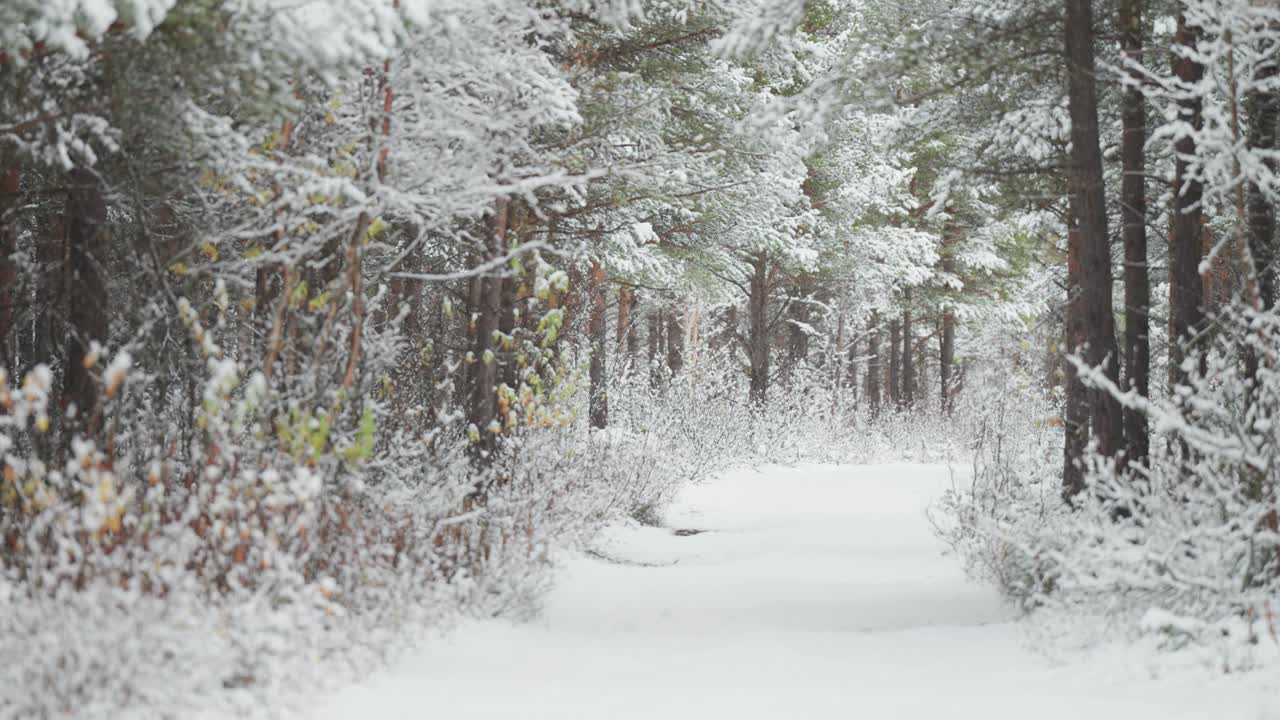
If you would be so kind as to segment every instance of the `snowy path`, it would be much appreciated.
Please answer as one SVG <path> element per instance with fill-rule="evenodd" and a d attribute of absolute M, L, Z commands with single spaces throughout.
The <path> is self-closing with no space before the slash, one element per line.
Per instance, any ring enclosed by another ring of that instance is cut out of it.
<path fill-rule="evenodd" d="M 1222 720 L 1280 718 L 1280 705 L 1228 678 L 1153 679 L 1119 666 L 1082 662 L 1059 668 L 1024 648 L 1023 636 L 994 592 L 966 582 L 954 558 L 943 557 L 924 512 L 950 481 L 944 467 L 900 465 L 867 467 L 808 467 L 737 473 L 686 492 L 668 517 L 672 527 L 707 531 L 690 537 L 655 528 L 620 529 L 602 551 L 626 565 L 581 556 L 569 562 L 540 619 L 524 626 L 501 622 L 470 624 L 424 648 L 417 657 L 327 701 L 320 716 L 326 720 L 458 720 L 476 718 L 584 720 L 929 719 L 1133 720 L 1142 718 Z"/>

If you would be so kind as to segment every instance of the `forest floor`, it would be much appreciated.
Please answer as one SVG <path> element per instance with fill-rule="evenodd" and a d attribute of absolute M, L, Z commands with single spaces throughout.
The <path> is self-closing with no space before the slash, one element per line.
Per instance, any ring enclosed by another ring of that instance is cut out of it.
<path fill-rule="evenodd" d="M 1280 718 L 1280 691 L 1274 670 L 1227 676 L 1200 665 L 1157 670 L 1163 663 L 1125 653 L 1075 651 L 1052 659 L 1032 649 L 1026 629 L 993 590 L 966 581 L 961 569 L 933 535 L 925 510 L 952 482 L 946 467 L 936 465 L 780 467 L 730 473 L 711 483 L 687 489 L 667 516 L 668 528 L 628 527 L 612 530 L 596 552 L 568 557 L 541 615 L 530 623 L 472 621 L 363 683 L 321 701 L 316 716 L 325 720 L 400 720 L 477 718 L 583 720 L 926 719 L 1136 720 L 1141 718 L 1223 720 Z"/>

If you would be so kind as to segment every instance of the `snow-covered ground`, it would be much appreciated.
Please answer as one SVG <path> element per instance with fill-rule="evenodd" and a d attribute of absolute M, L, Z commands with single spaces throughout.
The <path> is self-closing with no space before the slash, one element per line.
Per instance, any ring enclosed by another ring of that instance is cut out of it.
<path fill-rule="evenodd" d="M 511 718 L 570 720 L 868 719 L 1142 719 L 1257 720 L 1280 717 L 1280 685 L 1262 673 L 1225 677 L 1200 668 L 1157 674 L 1141 664 L 1103 654 L 1055 663 L 1029 649 L 1013 613 L 992 590 L 969 583 L 932 534 L 924 511 L 951 480 L 943 466 L 889 465 L 862 467 L 819 466 L 742 471 L 686 491 L 668 516 L 670 528 L 619 528 L 594 555 L 569 558 L 542 616 L 531 623 L 475 622 L 425 645 L 416 656 L 321 703 L 315 716 L 327 720 Z"/>

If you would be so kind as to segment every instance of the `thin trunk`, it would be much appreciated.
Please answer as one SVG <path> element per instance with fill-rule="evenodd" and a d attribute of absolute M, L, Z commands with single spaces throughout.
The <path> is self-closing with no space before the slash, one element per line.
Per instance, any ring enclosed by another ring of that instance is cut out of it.
<path fill-rule="evenodd" d="M 647 320 L 648 365 L 650 372 L 650 379 L 652 387 L 659 387 L 661 379 L 661 374 L 659 360 L 662 344 L 661 339 L 663 324 L 663 318 L 660 310 L 652 310 L 648 313 Z"/>
<path fill-rule="evenodd" d="M 837 325 L 834 347 L 835 353 L 833 372 L 833 386 L 835 390 L 833 397 L 838 396 L 846 383 L 843 376 L 846 359 L 844 355 L 845 335 L 845 317 L 843 307 L 838 314 Z M 851 346 L 848 351 L 847 360 L 850 372 L 849 385 L 853 386 L 854 376 L 852 372 L 854 368 L 853 359 L 853 350 Z"/>
<path fill-rule="evenodd" d="M 633 291 L 629 293 L 628 302 L 629 308 L 628 312 L 629 320 L 627 325 L 625 349 L 628 356 L 630 365 L 634 366 L 639 352 L 639 323 L 634 319 L 638 316 L 639 302 L 639 294 Z"/>
<path fill-rule="evenodd" d="M 949 307 L 943 311 L 941 323 L 941 333 L 939 363 L 939 387 L 941 408 L 947 415 L 951 414 L 954 408 L 954 384 L 952 379 L 954 362 L 956 318 L 952 309 Z"/>
<path fill-rule="evenodd" d="M 1121 99 L 1122 139 L 1122 170 L 1120 208 L 1125 259 L 1125 371 L 1128 387 L 1143 397 L 1148 397 L 1150 365 L 1149 330 L 1150 286 L 1147 258 L 1145 162 L 1146 118 L 1145 98 L 1138 84 L 1142 82 L 1141 72 L 1132 68 L 1129 75 L 1134 84 L 1125 88 Z M 1141 64 L 1143 57 L 1143 39 L 1142 0 L 1120 0 L 1118 21 L 1123 55 L 1130 63 Z M 1146 465 L 1149 452 L 1149 433 L 1145 414 L 1128 407 L 1124 412 L 1124 429 L 1128 462 Z"/>
<path fill-rule="evenodd" d="M 498 423 L 496 387 L 498 374 L 497 347 L 495 337 L 501 313 L 503 277 L 487 273 L 476 279 L 476 306 L 474 310 L 474 331 L 471 355 L 471 379 L 468 402 L 468 419 L 479 437 L 474 446 L 478 458 L 487 461 L 491 456 L 500 427 Z M 506 254 L 509 207 L 507 199 L 499 199 L 496 203 L 495 213 L 486 240 L 486 260 L 492 260 Z"/>
<path fill-rule="evenodd" d="M 484 285 L 482 277 L 472 276 L 465 282 L 463 318 L 466 343 L 469 354 L 473 353 L 477 343 L 478 317 Z M 477 369 L 474 357 L 469 356 L 466 362 L 462 364 L 460 376 L 456 385 L 457 401 L 460 406 L 469 407 L 474 377 Z M 473 254 L 468 263 L 472 268 L 479 265 L 484 261 L 483 254 Z"/>
<path fill-rule="evenodd" d="M 517 293 L 518 278 L 509 276 L 501 279 L 500 317 L 498 327 L 500 338 L 500 355 L 502 359 L 500 375 L 501 382 L 510 388 L 516 388 L 519 368 L 513 357 L 515 348 Z"/>
<path fill-rule="evenodd" d="M 1080 246 L 1081 276 L 1081 297 L 1088 343 L 1085 357 L 1091 366 L 1101 367 L 1112 381 L 1118 383 L 1120 361 L 1115 334 L 1112 294 L 1112 274 L 1099 132 L 1091 0 L 1066 0 L 1065 38 L 1069 84 L 1069 111 L 1071 122 L 1071 188 L 1079 221 L 1076 237 Z M 1109 393 L 1094 390 L 1089 394 L 1093 430 L 1099 454 L 1112 457 L 1121 449 L 1123 440 L 1123 417 L 1119 402 Z"/>
<path fill-rule="evenodd" d="M 606 356 L 608 344 L 606 316 L 607 310 L 607 292 L 605 267 L 598 261 L 592 261 L 589 289 L 591 305 L 588 330 L 591 352 L 589 368 L 589 420 L 592 427 L 602 429 L 608 426 L 608 411 L 606 387 Z"/>
<path fill-rule="evenodd" d="M 18 278 L 12 255 L 17 251 L 16 217 L 10 216 L 18 202 L 18 194 L 20 190 L 20 171 L 15 159 L 13 167 L 9 168 L 0 179 L 0 363 L 0 367 L 8 374 L 10 382 L 14 381 L 13 373 L 16 369 L 14 321 L 14 315 L 18 292 Z"/>
<path fill-rule="evenodd" d="M 66 316 L 68 288 L 65 269 L 68 263 L 67 254 L 67 219 L 60 215 L 54 215 L 49 222 L 47 242 L 37 243 L 36 252 L 37 262 L 43 273 L 39 281 L 34 309 L 35 316 L 31 349 L 23 354 L 24 362 L 23 375 L 36 365 L 55 366 L 57 360 L 62 357 L 62 347 L 66 333 L 60 321 Z"/>
<path fill-rule="evenodd" d="M 1064 445 L 1063 495 L 1068 501 L 1084 490 L 1085 485 L 1083 461 L 1089 435 L 1089 411 L 1087 391 L 1074 365 L 1063 355 L 1061 359 L 1065 376 Z M 1069 218 L 1068 241 L 1068 254 L 1067 299 L 1065 329 L 1067 354 L 1072 353 L 1086 341 L 1084 302 L 1082 295 L 1082 273 L 1080 233 L 1073 200 Z"/>
<path fill-rule="evenodd" d="M 615 349 L 620 355 L 628 349 L 626 343 L 631 330 L 631 314 L 633 303 L 632 298 L 634 293 L 631 287 L 627 285 L 620 285 L 618 290 L 617 305 L 617 315 L 615 331 L 616 336 L 615 343 Z"/>
<path fill-rule="evenodd" d="M 878 415 L 881 405 L 881 390 L 882 366 L 880 352 L 880 318 L 878 312 L 873 312 L 870 320 L 871 330 L 868 340 L 868 363 L 866 377 L 866 392 L 867 402 L 872 416 Z"/>
<path fill-rule="evenodd" d="M 767 253 L 759 252 L 751 256 L 750 261 L 753 270 L 749 290 L 749 319 L 750 323 L 748 348 L 750 368 L 750 402 L 757 407 L 762 406 L 766 399 L 769 381 L 769 367 L 770 355 L 768 325 L 769 261 Z"/>
<path fill-rule="evenodd" d="M 64 405 L 76 405 L 78 422 L 90 433 L 96 430 L 98 407 L 98 392 L 90 367 L 86 367 L 85 358 L 93 341 L 105 343 L 109 338 L 107 285 L 102 266 L 106 256 L 102 228 L 108 216 L 97 177 L 89 171 L 76 168 L 69 176 L 70 187 L 66 204 L 67 240 L 67 262 L 64 278 L 70 291 L 68 298 L 69 333 L 62 395 Z"/>
<path fill-rule="evenodd" d="M 811 308 L 807 301 L 812 289 L 812 279 L 807 275 L 803 275 L 792 292 L 791 303 L 789 313 L 792 322 L 788 323 L 788 365 L 789 371 L 797 366 L 808 357 L 810 337 L 807 329 L 809 325 L 811 316 Z"/>
<path fill-rule="evenodd" d="M 900 406 L 901 393 L 900 388 L 900 347 L 901 331 L 900 322 L 896 319 L 889 323 L 889 341 L 890 349 L 887 373 L 888 384 L 887 389 L 888 399 L 895 407 Z"/>
<path fill-rule="evenodd" d="M 1202 183 L 1189 173 L 1190 160 L 1196 155 L 1196 139 L 1186 135 L 1176 141 L 1175 196 L 1173 206 L 1173 225 L 1170 241 L 1170 382 L 1175 384 L 1185 382 L 1187 374 L 1181 367 L 1187 352 L 1192 349 L 1203 324 L 1202 307 L 1203 283 L 1199 271 L 1202 235 Z M 1180 81 L 1188 87 L 1199 84 L 1205 69 L 1190 57 L 1175 54 L 1174 71 Z M 1198 131 L 1202 124 L 1202 103 L 1198 97 L 1190 96 L 1178 100 L 1179 118 Z M 1179 14 L 1176 43 L 1184 47 L 1184 52 L 1193 52 L 1199 39 L 1199 30 L 1188 25 L 1184 14 Z"/>
<path fill-rule="evenodd" d="M 676 305 L 672 305 L 667 313 L 667 355 L 668 367 L 673 378 L 680 374 L 684 367 L 685 331 L 684 324 L 685 314 L 684 310 Z"/>
<path fill-rule="evenodd" d="M 902 338 L 903 348 L 901 358 L 902 367 L 900 392 L 899 397 L 899 408 L 909 410 L 913 407 L 915 400 L 915 380 L 916 372 L 915 361 L 912 344 L 913 337 L 911 304 L 912 296 L 911 289 L 907 288 L 904 293 L 904 306 L 902 318 Z"/>
<path fill-rule="evenodd" d="M 1264 310 L 1275 306 L 1278 284 L 1276 263 L 1276 208 L 1255 182 L 1248 185 L 1248 241 L 1258 280 L 1259 298 Z M 1266 92 L 1252 92 L 1247 99 L 1249 126 L 1248 144 L 1251 149 L 1274 152 L 1277 147 L 1277 134 L 1280 129 L 1280 93 L 1273 89 Z M 1258 71 L 1258 82 L 1271 81 L 1280 71 L 1280 62 L 1274 59 Z M 1266 161 L 1273 173 L 1279 169 L 1275 159 Z"/>
<path fill-rule="evenodd" d="M 518 292 L 519 278 L 511 273 L 501 279 L 500 296 L 500 312 L 498 324 L 499 337 L 495 351 L 500 359 L 499 381 L 507 387 L 513 389 L 517 388 L 519 368 L 514 356 L 516 352 L 516 339 Z M 524 240 L 523 234 L 527 232 L 525 218 L 529 214 L 524 203 L 518 200 L 510 200 L 508 211 L 508 235 L 507 248 L 512 245 L 511 238 L 518 244 Z"/>
<path fill-rule="evenodd" d="M 939 388 L 940 408 L 945 414 L 950 415 L 954 405 L 953 369 L 954 365 L 956 319 L 954 303 L 948 298 L 944 298 L 940 323 L 939 368 Z M 955 223 L 949 221 L 945 229 L 941 262 L 943 272 L 948 276 L 957 276 L 957 267 L 955 247 L 960 238 L 960 230 Z"/>

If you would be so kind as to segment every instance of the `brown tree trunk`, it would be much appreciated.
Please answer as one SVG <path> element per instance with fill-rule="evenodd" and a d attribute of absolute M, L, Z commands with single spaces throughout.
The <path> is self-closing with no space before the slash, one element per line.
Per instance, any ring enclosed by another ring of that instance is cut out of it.
<path fill-rule="evenodd" d="M 1065 379 L 1063 496 L 1069 501 L 1085 489 L 1083 461 L 1089 435 L 1089 408 L 1086 388 L 1080 379 L 1074 364 L 1067 360 L 1065 354 L 1061 356 Z M 1068 218 L 1068 253 L 1067 300 L 1065 328 L 1067 354 L 1084 344 L 1087 337 L 1082 286 L 1081 244 L 1074 200 Z"/>
<path fill-rule="evenodd" d="M 1253 259 L 1258 282 L 1259 299 L 1264 309 L 1274 308 L 1277 292 L 1276 208 L 1254 182 L 1248 185 L 1248 216 L 1249 246 Z M 1267 92 L 1253 92 L 1247 100 L 1249 123 L 1248 147 L 1258 150 L 1276 151 L 1277 146 L 1277 134 L 1280 129 L 1280 92 L 1272 90 Z M 1274 59 L 1259 71 L 1258 81 L 1273 80 L 1280 71 L 1280 64 Z M 1267 163 L 1273 173 L 1277 171 L 1277 163 L 1273 159 Z"/>
<path fill-rule="evenodd" d="M 956 320 L 954 304 L 949 299 L 944 297 L 940 324 L 939 369 L 939 407 L 945 414 L 950 415 L 953 409 L 955 384 L 953 380 L 954 364 Z M 957 274 L 955 246 L 959 239 L 960 231 L 953 222 L 948 222 L 944 235 L 941 263 L 943 272 L 950 277 Z"/>
<path fill-rule="evenodd" d="M 106 257 L 102 228 L 106 220 L 106 207 L 96 175 L 86 170 L 77 169 L 70 172 L 66 211 L 67 233 L 67 261 L 65 277 L 69 291 L 68 302 L 69 331 L 62 396 L 64 406 L 76 405 L 78 418 L 88 432 L 96 430 L 98 415 L 98 391 L 90 368 L 86 366 L 85 358 L 93 341 L 105 343 L 109 340 L 107 285 L 102 265 Z"/>
<path fill-rule="evenodd" d="M 770 355 L 768 321 L 769 267 L 769 259 L 767 253 L 759 252 L 752 255 L 749 261 L 753 270 L 749 288 L 749 335 L 748 348 L 750 372 L 750 402 L 757 408 L 763 406 L 768 392 Z"/>
<path fill-rule="evenodd" d="M 788 323 L 788 355 L 787 360 L 788 372 L 796 367 L 808 357 L 810 341 L 810 337 L 807 329 L 811 318 L 811 308 L 808 302 L 812 289 L 813 282 L 811 277 L 806 274 L 801 276 L 792 293 L 789 315 L 793 322 Z"/>
<path fill-rule="evenodd" d="M 890 349 L 887 376 L 888 381 L 887 388 L 888 400 L 896 407 L 900 407 L 901 403 L 900 365 L 901 329 L 899 320 L 895 319 L 889 323 L 889 341 Z"/>
<path fill-rule="evenodd" d="M 685 309 L 673 304 L 666 313 L 667 321 L 667 330 L 666 334 L 668 367 L 673 378 L 683 370 L 685 362 L 684 354 L 685 346 Z"/>
<path fill-rule="evenodd" d="M 588 331 L 591 351 L 589 367 L 589 420 L 592 427 L 600 429 L 606 428 L 608 424 L 608 411 L 606 385 L 606 357 L 608 342 L 606 321 L 607 303 L 606 272 L 603 264 L 598 261 L 592 261 L 589 289 L 591 306 Z"/>
<path fill-rule="evenodd" d="M 477 345 L 478 318 L 484 286 L 483 279 L 479 276 L 472 276 L 467 279 L 464 291 L 464 307 L 462 315 L 467 348 L 469 353 L 468 360 L 462 364 L 461 372 L 456 388 L 458 405 L 469 408 L 475 375 L 478 370 L 474 351 Z M 479 265 L 484 261 L 483 253 L 471 256 L 469 264 L 472 268 Z"/>
<path fill-rule="evenodd" d="M 914 350 L 916 357 L 914 373 L 915 377 L 913 395 L 913 400 L 916 407 L 927 407 L 929 403 L 930 376 L 932 355 L 928 350 L 928 337 L 914 344 Z"/>
<path fill-rule="evenodd" d="M 12 255 L 17 251 L 16 217 L 10 216 L 18 202 L 18 194 L 20 190 L 20 170 L 16 161 L 0 178 L 0 366 L 8 375 L 10 383 L 15 381 L 14 374 L 16 370 L 14 338 L 14 316 L 18 291 L 18 278 Z"/>
<path fill-rule="evenodd" d="M 873 417 L 879 414 L 881 403 L 881 391 L 882 367 L 880 352 L 880 318 L 878 312 L 873 312 L 870 319 L 871 331 L 868 338 L 868 364 L 866 374 L 866 394 L 868 407 Z"/>
<path fill-rule="evenodd" d="M 638 315 L 639 303 L 639 294 L 633 291 L 629 293 L 628 302 L 629 308 L 628 312 L 629 320 L 627 325 L 625 349 L 629 359 L 629 365 L 634 367 L 639 351 L 639 324 L 636 319 Z"/>
<path fill-rule="evenodd" d="M 1091 0 L 1066 0 L 1065 38 L 1069 86 L 1069 112 L 1071 120 L 1072 171 L 1070 177 L 1078 221 L 1077 239 L 1080 245 L 1081 277 L 1081 294 L 1088 344 L 1085 356 L 1090 365 L 1101 368 L 1112 381 L 1118 384 L 1120 360 L 1115 335 L 1112 295 L 1112 276 L 1099 131 Z M 1089 393 L 1092 426 L 1099 454 L 1112 457 L 1121 449 L 1123 440 L 1123 418 L 1120 404 L 1110 393 L 1096 390 Z"/>
<path fill-rule="evenodd" d="M 504 279 L 492 272 L 475 278 L 476 305 L 474 311 L 474 331 L 471 355 L 471 379 L 468 401 L 468 419 L 480 436 L 475 445 L 476 456 L 483 461 L 490 460 L 492 448 L 496 447 L 497 425 L 497 409 L 498 347 L 495 342 L 495 334 L 498 329 L 502 307 L 502 287 Z M 506 253 L 509 212 L 509 202 L 504 198 L 497 201 L 491 229 L 487 234 L 485 260 L 493 260 Z"/>
<path fill-rule="evenodd" d="M 620 355 L 628 350 L 627 341 L 633 329 L 631 325 L 631 314 L 634 304 L 632 298 L 634 293 L 631 287 L 627 285 L 620 285 L 618 290 L 617 305 L 617 314 L 615 332 L 615 349 Z"/>
<path fill-rule="evenodd" d="M 904 292 L 904 306 L 902 318 L 902 338 L 903 348 L 901 358 L 902 367 L 901 378 L 901 385 L 898 404 L 900 409 L 910 410 L 915 402 L 915 380 L 916 370 L 913 349 L 913 337 L 911 304 L 912 296 L 911 289 L 907 288 Z"/>
<path fill-rule="evenodd" d="M 1145 99 L 1140 87 L 1132 86 L 1123 90 L 1121 114 L 1123 128 L 1121 149 L 1123 170 L 1120 203 L 1125 261 L 1125 368 L 1128 387 L 1143 397 L 1149 397 L 1149 326 L 1150 288 L 1147 258 L 1145 165 L 1146 119 Z M 1120 0 L 1118 21 L 1123 55 L 1131 63 L 1141 63 L 1143 57 L 1142 0 Z M 1129 407 L 1124 412 L 1124 429 L 1128 462 L 1146 465 L 1149 452 L 1149 438 L 1146 415 Z M 1129 76 L 1135 84 L 1141 82 L 1142 74 L 1132 69 Z"/>
<path fill-rule="evenodd" d="M 1196 140 L 1191 137 L 1182 137 L 1176 142 L 1175 193 L 1173 208 L 1173 226 L 1170 241 L 1170 383 L 1184 382 L 1187 374 L 1180 368 L 1188 350 L 1192 350 L 1203 324 L 1202 303 L 1203 285 L 1199 270 L 1201 255 L 1202 214 L 1201 205 L 1203 186 L 1199 180 L 1189 175 L 1189 159 L 1196 154 Z M 1175 55 L 1174 71 L 1180 81 L 1189 87 L 1198 83 L 1203 76 L 1204 68 L 1192 59 Z M 1202 126 L 1201 101 L 1196 97 L 1186 97 L 1178 101 L 1180 119 L 1198 130 Z M 1200 35 L 1198 29 L 1188 26 L 1184 13 L 1178 16 L 1177 44 L 1194 50 Z"/>
<path fill-rule="evenodd" d="M 941 332 L 939 362 L 939 393 L 941 409 L 948 415 L 952 413 L 954 406 L 954 385 L 952 377 L 954 364 L 956 319 L 953 310 L 949 307 L 943 311 L 941 323 Z"/>
<path fill-rule="evenodd" d="M 23 352 L 24 365 L 23 374 L 40 364 L 55 366 L 57 360 L 61 359 L 66 332 L 61 322 L 67 313 L 68 282 L 66 277 L 67 257 L 67 222 L 63 215 L 55 215 L 50 218 L 46 242 L 36 244 L 37 263 L 44 272 L 38 283 L 34 310 L 36 320 L 29 352 Z"/>
<path fill-rule="evenodd" d="M 652 387 L 659 387 L 662 375 L 660 367 L 660 360 L 662 344 L 663 319 L 661 310 L 652 310 L 648 313 L 647 320 L 648 330 L 647 334 L 648 354 L 648 364 L 650 372 L 650 379 Z"/>

